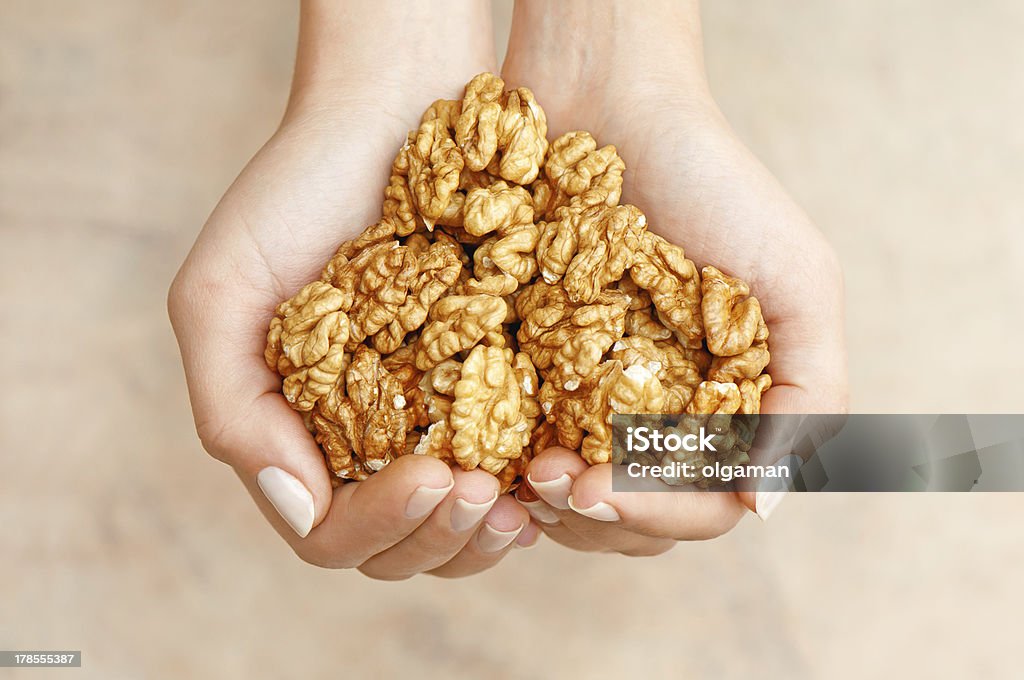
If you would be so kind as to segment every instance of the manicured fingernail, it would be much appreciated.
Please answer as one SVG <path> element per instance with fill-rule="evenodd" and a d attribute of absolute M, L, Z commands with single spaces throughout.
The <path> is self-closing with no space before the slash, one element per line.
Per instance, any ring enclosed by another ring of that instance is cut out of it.
<path fill-rule="evenodd" d="M 610 504 L 603 502 L 598 502 L 587 508 L 582 509 L 575 506 L 571 494 L 568 498 L 568 506 L 577 513 L 592 519 L 605 522 L 615 522 L 621 519 L 619 513 Z"/>
<path fill-rule="evenodd" d="M 529 484 L 540 497 L 552 507 L 563 510 L 569 509 L 568 499 L 573 483 L 573 479 L 567 472 L 554 480 L 539 482 L 533 480 L 531 476 L 527 477 Z"/>
<path fill-rule="evenodd" d="M 472 503 L 460 498 L 455 501 L 451 514 L 451 527 L 453 531 L 459 532 L 464 531 L 476 525 L 486 514 L 494 504 L 499 496 L 496 492 L 494 496 L 487 502 L 476 504 Z"/>
<path fill-rule="evenodd" d="M 420 486 L 414 491 L 409 500 L 405 512 L 407 518 L 414 519 L 418 519 L 427 515 L 433 511 L 445 498 L 454 486 L 454 479 L 446 487 L 440 488 L 433 488 L 425 486 Z"/>
<path fill-rule="evenodd" d="M 524 527 L 523 525 L 514 530 L 510 531 L 500 531 L 493 528 L 489 524 L 485 523 L 481 528 L 477 536 L 477 543 L 481 552 L 486 553 L 492 553 L 497 552 L 505 548 L 516 539 Z"/>
<path fill-rule="evenodd" d="M 516 541 L 513 545 L 513 549 L 529 549 L 534 547 L 539 543 L 540 534 L 538 534 L 533 538 L 528 540 L 525 544 L 520 542 L 520 540 L 516 540 Z"/>
<path fill-rule="evenodd" d="M 757 515 L 764 521 L 768 519 L 785 497 L 788 492 L 793 488 L 794 478 L 803 462 L 801 457 L 794 455 L 789 455 L 777 462 L 774 467 L 785 468 L 788 472 L 788 476 L 782 477 L 764 478 L 759 482 L 755 498 L 755 507 Z"/>
<path fill-rule="evenodd" d="M 524 507 L 533 519 L 542 524 L 553 525 L 559 523 L 559 518 L 551 508 L 544 502 L 540 500 L 531 501 L 516 500 Z"/>
<path fill-rule="evenodd" d="M 264 494 L 280 515 L 300 537 L 306 537 L 312 528 L 315 517 L 314 501 L 311 493 L 296 477 L 277 467 L 266 467 L 257 474 L 257 482 Z"/>

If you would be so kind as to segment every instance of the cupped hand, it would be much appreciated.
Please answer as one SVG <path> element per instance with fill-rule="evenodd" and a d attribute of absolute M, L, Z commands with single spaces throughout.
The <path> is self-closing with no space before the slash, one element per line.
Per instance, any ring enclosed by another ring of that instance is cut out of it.
<path fill-rule="evenodd" d="M 626 165 L 622 202 L 636 204 L 648 217 L 649 229 L 680 245 L 699 268 L 710 263 L 748 283 L 761 304 L 770 334 L 772 388 L 763 396 L 762 413 L 844 413 L 847 407 L 846 365 L 843 335 L 843 282 L 838 260 L 822 235 L 732 131 L 712 99 L 698 68 L 690 72 L 649 63 L 629 64 L 627 56 L 604 68 L 601 58 L 553 56 L 543 41 L 524 34 L 520 45 L 515 31 L 503 74 L 510 86 L 529 85 L 546 109 L 551 137 L 572 130 L 589 130 L 600 145 L 614 144 Z M 528 470 L 529 487 L 518 496 L 553 539 L 575 548 L 650 555 L 669 549 L 676 540 L 710 538 L 728 531 L 749 509 L 766 518 L 782 495 L 758 492 L 752 484 L 740 485 L 737 492 L 612 493 L 610 464 L 589 467 L 577 453 L 556 447 L 533 459 Z M 566 74 L 575 65 L 580 69 L 567 88 Z"/>
<path fill-rule="evenodd" d="M 280 128 L 251 161 L 218 204 L 175 279 L 169 295 L 169 312 L 182 353 L 198 434 L 208 453 L 232 466 L 270 522 L 303 560 L 326 567 L 356 567 L 373 578 L 398 579 L 427 571 L 447 577 L 471 574 L 495 564 L 514 544 L 531 545 L 540 535 L 525 511 L 509 495 L 499 498 L 496 478 L 481 471 L 453 471 L 438 460 L 417 456 L 403 457 L 366 481 L 347 483 L 334 490 L 320 448 L 280 392 L 280 378 L 265 365 L 263 356 L 267 327 L 276 305 L 315 278 L 338 245 L 378 219 L 392 156 L 429 101 L 397 101 L 393 89 L 374 98 L 363 89 L 357 101 L 332 100 L 329 105 L 293 105 Z"/>

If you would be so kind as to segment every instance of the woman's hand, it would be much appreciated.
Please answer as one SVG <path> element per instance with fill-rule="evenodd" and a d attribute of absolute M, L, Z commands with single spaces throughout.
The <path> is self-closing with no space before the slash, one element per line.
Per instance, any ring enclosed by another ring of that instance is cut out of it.
<path fill-rule="evenodd" d="M 280 379 L 263 361 L 267 327 L 276 305 L 315 278 L 338 245 L 378 219 L 393 154 L 418 122 L 418 114 L 437 96 L 458 96 L 461 86 L 477 72 L 494 68 L 487 2 L 445 3 L 444 12 L 430 3 L 372 2 L 304 2 L 294 88 L 284 122 L 234 182 L 209 219 L 171 287 L 168 310 L 179 341 L 199 436 L 210 454 L 232 466 L 270 522 L 304 560 L 324 567 L 356 567 L 372 577 L 399 580 L 427 570 L 442 576 L 462 576 L 493 566 L 514 544 L 531 545 L 540 535 L 527 514 L 510 496 L 498 497 L 498 481 L 486 472 L 453 470 L 438 460 L 417 456 L 403 457 L 366 481 L 333 488 L 320 449 L 280 392 Z"/>
<path fill-rule="evenodd" d="M 843 283 L 836 257 L 823 237 L 771 176 L 735 136 L 712 100 L 703 72 L 697 2 L 593 3 L 571 0 L 556 5 L 520 0 L 516 6 L 512 36 L 503 74 L 510 86 L 530 86 L 547 113 L 551 137 L 574 129 L 589 130 L 600 144 L 615 144 L 626 165 L 622 201 L 635 204 L 646 213 L 651 230 L 684 247 L 699 268 L 708 263 L 747 281 L 760 301 L 770 333 L 772 387 L 762 401 L 762 413 L 845 413 L 847 401 L 843 319 Z M 533 459 L 527 474 L 534 493 L 524 488 L 519 497 L 555 540 L 575 548 L 649 555 L 667 550 L 676 540 L 710 538 L 729 530 L 749 508 L 765 518 L 782 496 L 744 487 L 736 494 L 719 492 L 611 493 L 611 465 L 588 466 L 575 452 L 555 448 Z"/>

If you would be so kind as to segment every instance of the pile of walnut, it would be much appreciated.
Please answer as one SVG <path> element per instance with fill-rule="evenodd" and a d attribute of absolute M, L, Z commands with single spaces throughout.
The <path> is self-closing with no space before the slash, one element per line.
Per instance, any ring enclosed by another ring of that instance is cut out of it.
<path fill-rule="evenodd" d="M 499 77 L 482 73 L 468 84 L 462 101 L 437 100 L 396 156 L 380 219 L 355 240 L 342 244 L 316 280 L 279 305 L 270 326 L 265 359 L 283 378 L 283 394 L 306 421 L 338 479 L 361 480 L 404 454 L 425 454 L 468 469 L 479 467 L 497 476 L 506 490 L 513 487 L 532 454 L 556 443 L 578 451 L 592 465 L 611 460 L 612 413 L 684 414 L 690 428 L 707 422 L 711 414 L 757 414 L 762 393 L 769 388 L 767 330 L 759 305 L 745 283 L 709 266 L 699 272 L 679 247 L 648 231 L 644 214 L 634 205 L 619 205 L 624 165 L 614 146 L 599 147 L 588 132 L 569 132 L 548 144 L 545 114 L 526 87 L 508 91 Z M 747 460 L 741 442 L 716 458 L 730 464 Z M 713 463 L 715 454 L 697 454 L 689 462 Z"/>

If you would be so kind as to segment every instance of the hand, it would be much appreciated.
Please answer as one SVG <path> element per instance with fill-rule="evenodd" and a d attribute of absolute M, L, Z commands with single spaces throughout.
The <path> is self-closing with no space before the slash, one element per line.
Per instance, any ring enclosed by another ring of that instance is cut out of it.
<path fill-rule="evenodd" d="M 370 1 L 345 3 L 348 16 L 334 17 L 336 3 L 304 2 L 295 86 L 283 124 L 234 182 L 213 213 L 171 287 L 168 310 L 179 341 L 199 436 L 208 453 L 232 466 L 269 521 L 303 560 L 325 567 L 356 567 L 373 578 L 396 579 L 427 571 L 444 576 L 462 576 L 493 566 L 514 544 L 531 545 L 540 535 L 527 514 L 510 496 L 498 497 L 498 481 L 483 471 L 452 471 L 438 460 L 417 456 L 404 457 L 364 482 L 345 484 L 333 490 L 321 450 L 280 392 L 280 379 L 262 361 L 267 327 L 276 305 L 315 277 L 341 241 L 351 238 L 377 219 L 394 152 L 418 122 L 418 115 L 436 96 L 457 96 L 464 81 L 491 66 L 490 30 L 471 33 L 488 36 L 482 45 L 465 40 L 469 31 L 449 4 L 442 26 L 436 7 Z M 384 33 L 395 43 L 425 49 L 423 34 L 444 44 L 448 61 L 431 70 L 413 51 L 403 59 L 398 47 L 373 55 Z M 488 16 L 476 1 L 461 4 L 463 22 L 476 23 Z M 390 81 L 378 72 L 412 74 L 407 83 Z M 358 26 L 356 34 L 343 38 L 348 25 Z M 363 62 L 371 68 L 360 77 Z M 456 41 L 466 52 L 450 48 Z"/>
<path fill-rule="evenodd" d="M 703 71 L 697 3 L 652 1 L 639 10 L 634 4 L 613 2 L 596 5 L 569 0 L 554 6 L 521 0 L 517 4 L 504 76 L 510 86 L 530 86 L 547 113 L 551 138 L 575 128 L 590 131 L 600 144 L 615 144 L 626 165 L 622 201 L 635 204 L 646 213 L 651 229 L 683 247 L 699 268 L 709 263 L 747 281 L 760 301 L 770 333 L 772 387 L 764 397 L 762 413 L 845 413 L 847 401 L 843 323 L 843 283 L 838 261 L 827 242 L 771 176 L 733 134 L 711 97 Z M 533 459 L 527 473 L 535 494 L 524 488 L 519 496 L 554 540 L 583 550 L 611 550 L 628 554 L 653 554 L 669 549 L 677 539 L 711 538 L 729 530 L 749 508 L 765 517 L 782 496 L 756 493 L 756 489 L 743 486 L 738 494 L 720 492 L 612 494 L 610 465 L 588 466 L 575 452 L 555 448 Z"/>

